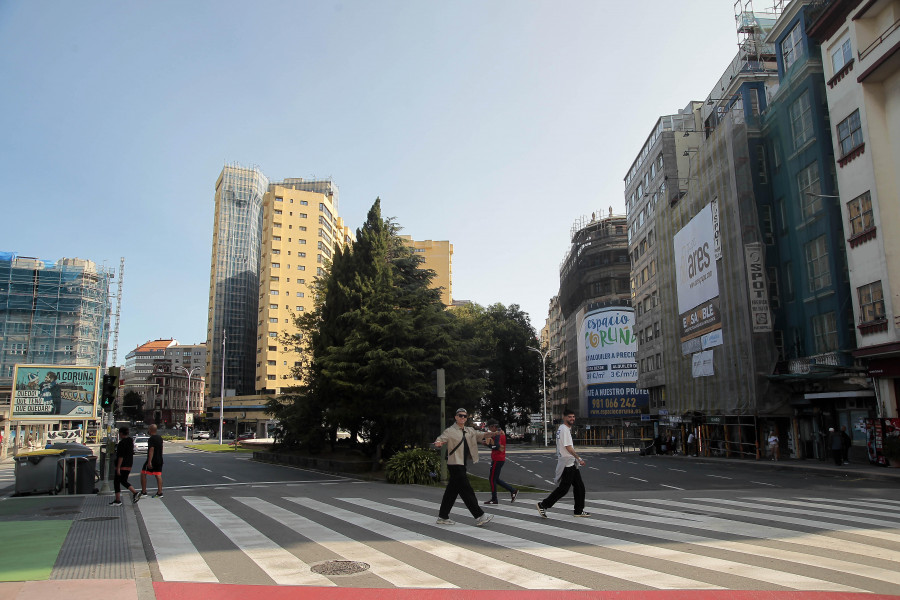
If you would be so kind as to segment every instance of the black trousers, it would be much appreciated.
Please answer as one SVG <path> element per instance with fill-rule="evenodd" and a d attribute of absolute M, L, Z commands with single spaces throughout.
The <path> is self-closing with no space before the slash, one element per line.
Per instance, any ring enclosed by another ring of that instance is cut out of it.
<path fill-rule="evenodd" d="M 540 503 L 545 508 L 550 508 L 560 499 L 567 494 L 570 488 L 574 486 L 574 513 L 577 514 L 584 512 L 585 502 L 585 488 L 579 471 L 576 465 L 564 468 L 558 487 L 546 498 Z"/>
<path fill-rule="evenodd" d="M 443 519 L 448 519 L 451 510 L 458 496 L 461 497 L 473 517 L 477 518 L 484 514 L 478 503 L 475 493 L 467 477 L 466 467 L 463 465 L 448 465 L 449 479 L 442 500 L 439 512 L 439 517 Z"/>
<path fill-rule="evenodd" d="M 128 482 L 128 478 L 130 474 L 130 469 L 120 469 L 118 473 L 115 474 L 114 483 L 114 489 L 116 494 L 120 494 L 122 487 L 127 489 L 130 487 Z"/>

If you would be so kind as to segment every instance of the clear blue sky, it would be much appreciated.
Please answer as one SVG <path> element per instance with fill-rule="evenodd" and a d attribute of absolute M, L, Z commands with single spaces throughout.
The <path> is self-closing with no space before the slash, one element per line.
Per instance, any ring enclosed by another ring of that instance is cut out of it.
<path fill-rule="evenodd" d="M 658 117 L 706 97 L 737 51 L 732 0 L 535 1 L 521 0 L 163 1 L 159 2 L 0 0 L 0 171 L 3 229 L 0 250 L 48 259 L 78 256 L 117 268 L 120 255 L 126 259 L 118 358 L 151 338 L 174 337 L 183 343 L 205 342 L 215 180 L 225 162 L 259 166 L 272 181 L 290 177 L 332 177 L 340 190 L 340 214 L 353 229 L 360 227 L 375 197 L 413 239 L 450 240 L 454 245 L 453 296 L 484 304 L 520 304 L 537 331 L 543 326 L 575 220 L 594 211 L 624 213 L 623 178 Z"/>

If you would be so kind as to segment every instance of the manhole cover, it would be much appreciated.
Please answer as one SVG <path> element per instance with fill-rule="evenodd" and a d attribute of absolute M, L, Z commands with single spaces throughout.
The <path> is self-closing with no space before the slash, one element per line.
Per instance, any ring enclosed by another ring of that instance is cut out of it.
<path fill-rule="evenodd" d="M 81 519 L 78 521 L 89 522 L 96 522 L 114 520 L 118 519 L 120 517 L 112 516 L 105 516 L 101 517 L 92 517 Z"/>
<path fill-rule="evenodd" d="M 333 576 L 338 575 L 351 575 L 363 572 L 371 567 L 366 563 L 354 561 L 328 561 L 311 566 L 311 571 L 323 575 Z"/>

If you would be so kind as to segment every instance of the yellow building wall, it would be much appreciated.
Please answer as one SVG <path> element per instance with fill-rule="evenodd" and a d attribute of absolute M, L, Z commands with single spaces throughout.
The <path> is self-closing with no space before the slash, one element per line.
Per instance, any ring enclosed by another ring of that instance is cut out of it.
<path fill-rule="evenodd" d="M 294 316 L 313 309 L 312 282 L 332 256 L 334 242 L 346 243 L 352 233 L 338 216 L 331 196 L 316 192 L 304 191 L 274 185 L 264 196 L 263 236 L 261 260 L 256 375 L 256 389 L 268 389 L 280 393 L 283 388 L 301 384 L 290 371 L 304 359 L 306 354 L 278 342 L 283 333 L 291 335 L 299 333 L 294 324 Z"/>
<path fill-rule="evenodd" d="M 449 307 L 452 303 L 452 263 L 453 245 L 448 241 L 435 241 L 431 240 L 417 241 L 406 235 L 398 236 L 420 256 L 424 258 L 423 268 L 433 270 L 435 274 L 430 286 L 435 289 L 441 288 L 441 301 Z"/>

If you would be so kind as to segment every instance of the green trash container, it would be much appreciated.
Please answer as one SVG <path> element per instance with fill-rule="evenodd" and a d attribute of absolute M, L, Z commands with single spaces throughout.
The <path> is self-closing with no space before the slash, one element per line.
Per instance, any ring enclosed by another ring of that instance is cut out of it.
<path fill-rule="evenodd" d="M 48 449 L 19 454 L 15 458 L 15 495 L 40 494 L 57 494 L 64 488 L 64 450 Z"/>

